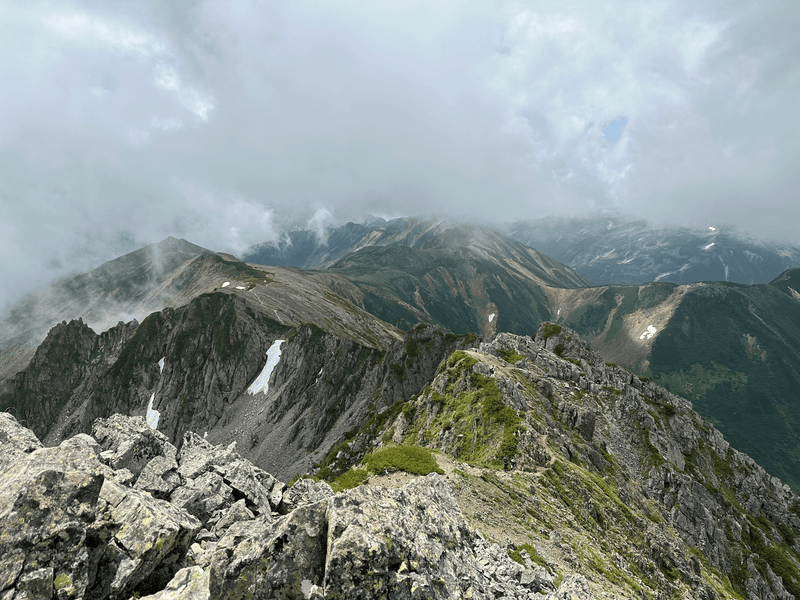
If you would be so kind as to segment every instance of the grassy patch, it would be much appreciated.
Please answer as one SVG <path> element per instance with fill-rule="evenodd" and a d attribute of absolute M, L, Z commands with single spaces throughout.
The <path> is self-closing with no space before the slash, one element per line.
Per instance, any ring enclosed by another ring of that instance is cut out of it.
<path fill-rule="evenodd" d="M 356 487 L 364 482 L 369 476 L 368 470 L 363 469 L 350 469 L 330 482 L 331 487 L 335 493 Z"/>
<path fill-rule="evenodd" d="M 429 449 L 417 446 L 404 445 L 386 447 L 366 456 L 363 461 L 369 472 L 374 473 L 379 473 L 385 470 L 394 471 L 398 470 L 417 475 L 426 475 L 432 472 L 442 474 L 444 473 L 438 466 Z"/>
<path fill-rule="evenodd" d="M 762 523 L 755 519 L 749 519 L 750 531 L 743 529 L 742 536 L 742 541 L 748 545 L 751 551 L 757 554 L 756 566 L 763 574 L 766 570 L 764 566 L 765 561 L 782 580 L 785 588 L 796 597 L 800 597 L 800 571 L 790 557 L 793 553 L 787 546 L 766 545 L 761 533 L 768 537 L 768 528 Z"/>
<path fill-rule="evenodd" d="M 544 558 L 538 554 L 534 547 L 528 544 L 521 544 L 514 550 L 507 550 L 510 558 L 522 565 L 525 566 L 524 560 L 521 554 L 521 550 L 525 550 L 532 561 L 549 570 L 549 568 Z"/>
<path fill-rule="evenodd" d="M 499 353 L 504 360 L 509 363 L 513 365 L 520 361 L 524 359 L 524 357 L 513 350 L 510 349 L 506 350 L 499 350 Z"/>

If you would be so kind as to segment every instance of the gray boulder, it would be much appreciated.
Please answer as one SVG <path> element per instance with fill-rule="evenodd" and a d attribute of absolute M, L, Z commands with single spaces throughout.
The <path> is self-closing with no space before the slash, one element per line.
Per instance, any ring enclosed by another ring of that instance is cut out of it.
<path fill-rule="evenodd" d="M 105 463 L 116 470 L 126 468 L 138 478 L 146 466 L 153 458 L 160 456 L 174 460 L 178 451 L 163 434 L 149 427 L 143 417 L 129 417 L 121 415 L 114 415 L 106 419 L 97 419 L 93 425 L 92 434 L 103 449 L 101 457 Z"/>
<path fill-rule="evenodd" d="M 83 597 L 92 581 L 102 549 L 101 544 L 110 537 L 114 525 L 97 519 L 96 508 L 104 479 L 96 448 L 82 439 L 66 441 L 56 448 L 38 448 L 26 454 L 23 450 L 36 445 L 16 422 L 6 418 L 3 426 L 7 441 L 3 445 L 3 450 L 9 449 L 16 459 L 7 460 L 0 476 L 0 554 L 0 593 L 14 587 L 26 597 L 37 597 L 50 580 L 50 596 L 57 590 L 59 598 Z"/>
<path fill-rule="evenodd" d="M 311 479 L 300 479 L 292 486 L 283 491 L 281 501 L 277 508 L 278 512 L 285 515 L 303 505 L 314 503 L 333 496 L 334 494 L 330 485 L 323 481 L 317 482 Z"/>
<path fill-rule="evenodd" d="M 197 566 L 182 569 L 176 573 L 172 580 L 168 583 L 165 589 L 152 595 L 141 597 L 140 600 L 209 600 L 211 597 L 209 571 Z"/>

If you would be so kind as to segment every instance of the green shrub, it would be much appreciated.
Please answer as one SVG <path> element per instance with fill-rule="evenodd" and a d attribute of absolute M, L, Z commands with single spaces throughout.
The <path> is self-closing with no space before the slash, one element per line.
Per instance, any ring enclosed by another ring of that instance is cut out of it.
<path fill-rule="evenodd" d="M 512 365 L 515 364 L 525 357 L 510 349 L 508 350 L 499 350 L 499 353 L 504 360 Z"/>
<path fill-rule="evenodd" d="M 498 460 L 509 460 L 513 458 L 517 452 L 518 440 L 514 433 L 510 431 L 509 432 L 507 427 L 498 452 Z"/>
<path fill-rule="evenodd" d="M 374 473 L 379 473 L 387 469 L 391 471 L 397 470 L 419 475 L 426 475 L 432 472 L 444 474 L 437 464 L 429 449 L 417 446 L 404 445 L 386 447 L 366 456 L 363 461 L 369 472 Z"/>
<path fill-rule="evenodd" d="M 408 423 L 413 422 L 416 411 L 416 406 L 407 402 L 404 406 L 403 404 L 402 412 Z"/>
<path fill-rule="evenodd" d="M 543 341 L 555 335 L 559 335 L 562 330 L 562 326 L 554 323 L 545 323 L 543 326 Z"/>
<path fill-rule="evenodd" d="M 344 490 L 356 487 L 364 482 L 370 476 L 366 469 L 350 469 L 333 480 L 330 484 L 333 491 L 337 493 Z"/>

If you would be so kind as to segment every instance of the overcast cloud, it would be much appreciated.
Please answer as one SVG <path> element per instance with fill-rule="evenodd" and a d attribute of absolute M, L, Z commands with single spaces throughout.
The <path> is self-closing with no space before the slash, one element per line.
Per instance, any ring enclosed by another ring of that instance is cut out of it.
<path fill-rule="evenodd" d="M 26 291 L 68 271 L 87 269 L 128 250 L 174 235 L 213 249 L 239 253 L 249 245 L 273 238 L 282 224 L 300 218 L 317 227 L 371 213 L 389 216 L 430 212 L 479 219 L 537 218 L 554 213 L 577 214 L 608 208 L 657 221 L 735 225 L 755 235 L 774 235 L 798 244 L 799 203 L 800 4 L 783 2 L 492 2 L 208 1 L 39 1 L 0 2 L 0 307 Z"/>

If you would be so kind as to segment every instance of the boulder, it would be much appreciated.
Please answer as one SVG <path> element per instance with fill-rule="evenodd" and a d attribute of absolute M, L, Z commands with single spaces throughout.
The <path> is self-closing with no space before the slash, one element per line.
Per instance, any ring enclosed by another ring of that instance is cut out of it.
<path fill-rule="evenodd" d="M 30 452 L 24 451 L 36 445 L 17 423 L 5 419 L 3 451 L 11 445 L 4 469 L 0 475 L 0 557 L 0 592 L 15 587 L 27 597 L 37 597 L 50 580 L 51 584 L 50 598 L 57 589 L 59 598 L 84 597 L 96 570 L 103 544 L 110 536 L 115 525 L 97 519 L 96 508 L 104 480 L 96 446 L 88 443 L 85 436 L 66 441 L 56 448 L 37 448 Z"/>
<path fill-rule="evenodd" d="M 323 481 L 317 482 L 311 479 L 300 479 L 292 486 L 283 491 L 281 501 L 278 507 L 278 512 L 285 515 L 303 505 L 314 503 L 333 496 L 334 494 L 330 485 Z"/>
<path fill-rule="evenodd" d="M 182 569 L 176 573 L 167 585 L 165 589 L 152 595 L 141 597 L 140 600 L 207 600 L 211 599 L 209 571 L 197 566 Z"/>
<path fill-rule="evenodd" d="M 126 468 L 138 478 L 148 463 L 157 456 L 161 456 L 174 460 L 178 451 L 163 434 L 149 427 L 143 417 L 131 417 L 120 415 L 114 415 L 106 419 L 97 419 L 93 425 L 92 434 L 102 448 L 101 459 L 115 470 Z"/>
<path fill-rule="evenodd" d="M 106 480 L 101 489 L 99 511 L 101 518 L 116 525 L 116 531 L 106 547 L 100 563 L 92 592 L 95 597 L 123 598 L 135 589 L 143 588 L 147 591 L 155 591 L 164 587 L 178 569 L 179 562 L 185 555 L 195 536 L 201 528 L 199 520 L 180 508 L 162 500 L 156 499 L 144 491 L 124 487 L 111 480 Z"/>

